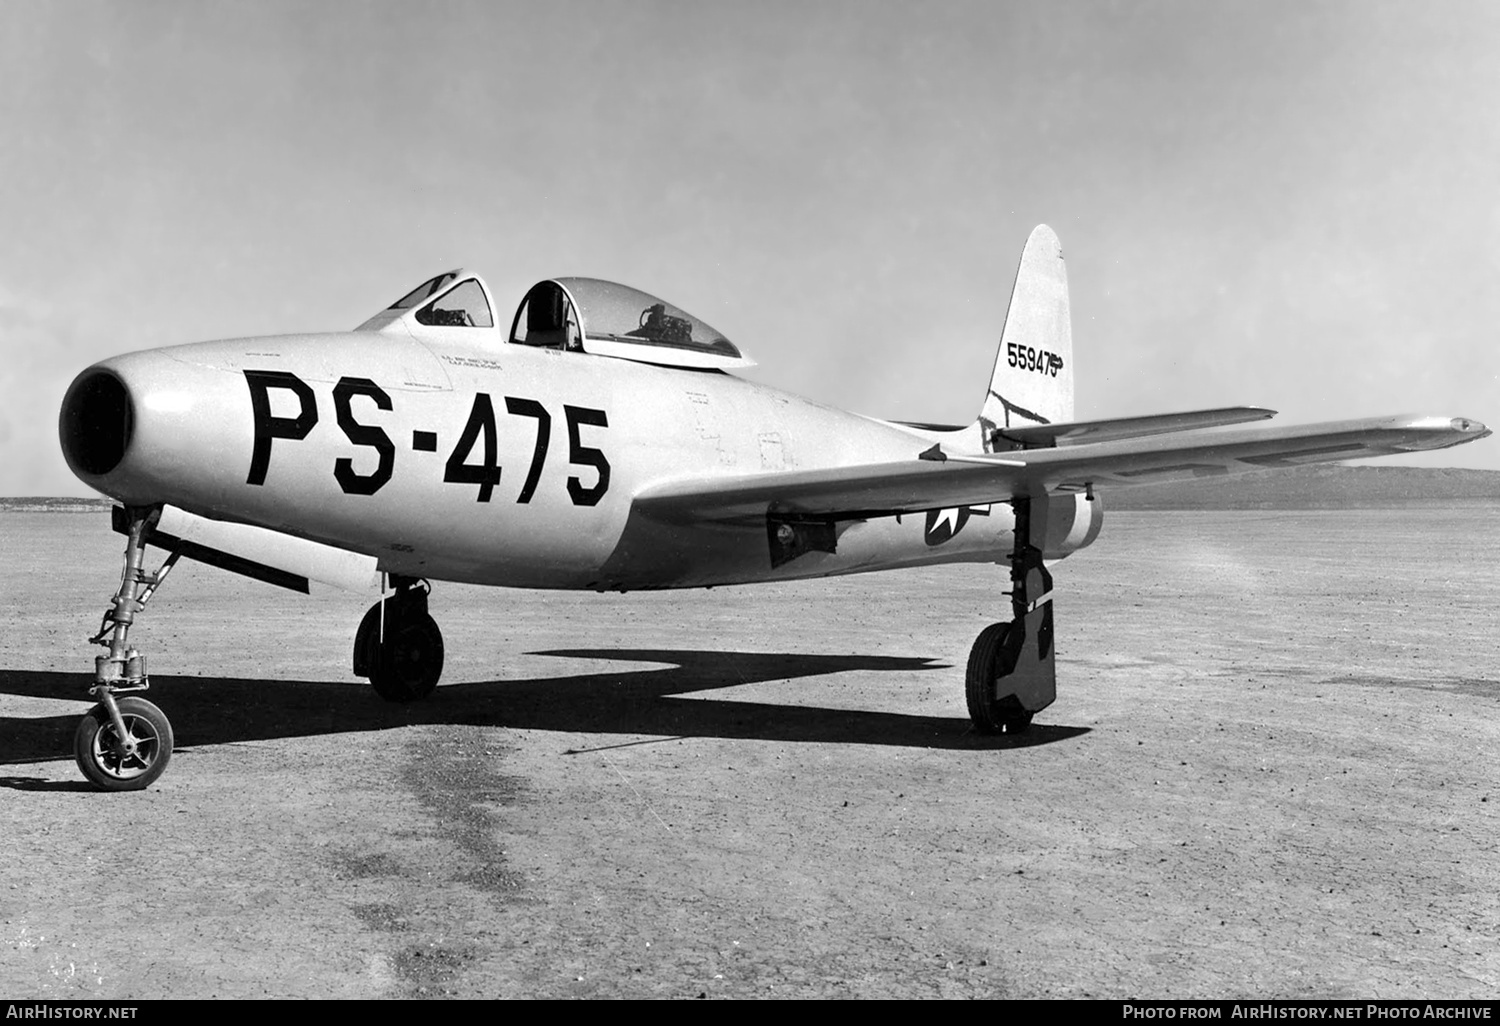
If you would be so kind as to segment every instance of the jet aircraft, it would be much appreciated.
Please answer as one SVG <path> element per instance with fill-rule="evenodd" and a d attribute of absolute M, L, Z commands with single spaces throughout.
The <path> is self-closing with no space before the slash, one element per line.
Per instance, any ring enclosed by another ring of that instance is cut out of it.
<path fill-rule="evenodd" d="M 901 423 L 841 411 L 735 376 L 754 363 L 740 347 L 687 311 L 631 287 L 590 278 L 549 278 L 528 290 L 510 322 L 498 320 L 488 285 L 461 269 L 434 276 L 351 331 L 214 341 L 129 353 L 90 366 L 73 381 L 60 408 L 60 446 L 81 481 L 116 500 L 115 528 L 127 537 L 121 583 L 93 640 L 101 646 L 90 691 L 98 702 L 75 731 L 75 758 L 85 777 L 104 790 L 144 789 L 166 769 L 174 741 L 168 718 L 139 694 L 150 686 L 145 657 L 129 643 L 129 629 L 179 558 L 194 559 L 299 591 L 315 580 L 381 589 L 354 635 L 352 666 L 384 700 L 407 703 L 429 696 L 440 679 L 445 647 L 427 602 L 431 580 L 515 587 L 620 591 L 781 581 L 964 561 L 999 563 L 1008 589 L 1008 618 L 982 628 L 967 659 L 965 690 L 974 729 L 991 733 L 1022 731 L 1056 697 L 1052 563 L 1094 542 L 1103 523 L 1102 493 L 1114 487 L 1441 448 L 1488 436 L 1484 424 L 1459 416 L 1402 416 L 1278 428 L 1234 427 L 1274 415 L 1264 408 L 1236 407 L 1106 420 L 1074 420 L 1075 370 L 1065 264 L 1056 234 L 1040 225 L 1023 251 L 991 378 L 974 421 L 966 426 Z M 147 569 L 147 545 L 168 553 L 158 570 Z"/>

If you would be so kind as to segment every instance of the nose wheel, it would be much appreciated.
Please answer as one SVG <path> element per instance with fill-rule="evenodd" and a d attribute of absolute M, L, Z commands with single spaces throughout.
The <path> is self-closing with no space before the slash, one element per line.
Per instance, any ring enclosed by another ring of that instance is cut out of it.
<path fill-rule="evenodd" d="M 167 718 L 157 706 L 143 698 L 125 697 L 115 703 L 124 734 L 115 725 L 113 717 L 103 703 L 96 705 L 80 722 L 74 736 L 74 751 L 77 764 L 87 779 L 104 790 L 119 791 L 145 789 L 166 770 L 174 745 L 172 728 Z"/>
<path fill-rule="evenodd" d="M 430 587 L 425 582 L 396 577 L 396 593 L 371 607 L 358 627 L 353 652 L 353 673 L 368 678 L 377 694 L 388 702 L 405 703 L 421 700 L 431 694 L 440 679 L 444 658 L 442 633 L 426 609 Z"/>

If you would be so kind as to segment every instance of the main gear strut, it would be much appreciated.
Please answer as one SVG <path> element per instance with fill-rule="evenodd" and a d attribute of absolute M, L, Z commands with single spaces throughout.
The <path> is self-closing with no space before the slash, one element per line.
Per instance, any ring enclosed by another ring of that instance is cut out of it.
<path fill-rule="evenodd" d="M 369 608 L 357 631 L 353 653 L 353 672 L 370 680 L 377 694 L 388 701 L 402 703 L 420 700 L 431 694 L 440 678 L 444 659 L 443 639 L 437 624 L 428 613 L 428 598 L 431 589 L 429 582 L 399 575 L 390 575 L 395 592 Z"/>
<path fill-rule="evenodd" d="M 1008 558 L 1010 565 L 1012 620 L 991 625 L 981 632 L 972 648 L 966 670 L 966 694 L 969 713 L 976 729 L 983 734 L 1018 733 L 1028 728 L 1034 714 L 1052 703 L 1056 695 L 1052 593 L 1053 579 L 1043 563 L 1043 545 L 1047 522 L 1047 499 L 1044 495 L 1035 497 L 1020 496 L 1008 501 L 1014 512 L 1013 546 Z"/>

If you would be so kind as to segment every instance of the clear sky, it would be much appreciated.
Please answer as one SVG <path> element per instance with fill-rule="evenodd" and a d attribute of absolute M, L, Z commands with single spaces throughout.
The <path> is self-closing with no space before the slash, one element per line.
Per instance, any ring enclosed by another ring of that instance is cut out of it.
<path fill-rule="evenodd" d="M 1022 244 L 1033 224 L 1049 222 L 1063 239 L 1071 283 L 1080 418 L 1246 403 L 1271 406 L 1289 423 L 1410 411 L 1462 414 L 1500 425 L 1500 5 L 1492 2 L 886 2 L 213 3 L 9 2 L 0 34 L 0 494 L 89 494 L 66 470 L 56 443 L 56 411 L 67 382 L 90 362 L 118 352 L 200 339 L 352 327 L 431 273 L 461 264 L 486 276 L 506 317 L 532 281 L 567 274 L 616 279 L 656 293 L 714 325 L 761 362 L 754 378 L 839 406 L 898 419 L 967 422 L 978 412 Z M 1500 468 L 1500 439 L 1413 459 L 1412 463 Z"/>

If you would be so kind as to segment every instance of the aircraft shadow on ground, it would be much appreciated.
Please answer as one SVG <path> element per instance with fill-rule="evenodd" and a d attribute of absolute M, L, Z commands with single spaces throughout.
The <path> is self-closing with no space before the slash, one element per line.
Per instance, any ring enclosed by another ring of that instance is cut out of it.
<path fill-rule="evenodd" d="M 976 734 L 967 719 L 681 696 L 756 683 L 822 676 L 850 671 L 910 674 L 949 666 L 927 658 L 876 656 L 615 649 L 537 651 L 532 655 L 669 664 L 662 666 L 544 678 L 443 685 L 428 700 L 407 705 L 386 704 L 366 684 L 209 677 L 157 677 L 149 695 L 170 716 L 179 750 L 204 745 L 378 730 L 417 724 L 463 724 L 582 733 L 700 737 L 984 750 L 1030 747 L 1086 734 L 1087 728 L 1036 725 L 1025 734 L 999 737 Z M 10 739 L 0 754 L 0 766 L 68 758 L 79 715 L 32 718 L 0 717 L 0 736 Z M 86 700 L 90 675 L 46 671 L 0 670 L 0 695 Z"/>

